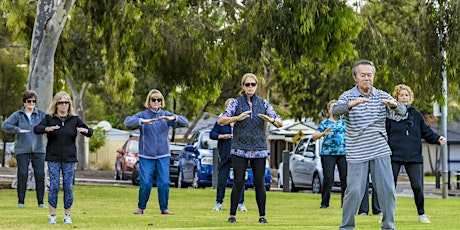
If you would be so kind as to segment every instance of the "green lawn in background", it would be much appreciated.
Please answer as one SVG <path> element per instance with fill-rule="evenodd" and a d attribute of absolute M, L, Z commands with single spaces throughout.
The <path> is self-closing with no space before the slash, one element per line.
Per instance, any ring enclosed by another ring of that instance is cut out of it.
<path fill-rule="evenodd" d="M 71 214 L 73 221 L 73 225 L 63 225 L 62 220 L 63 214 L 62 191 L 60 193 L 58 208 L 58 224 L 50 226 L 47 222 L 48 209 L 37 209 L 35 191 L 27 191 L 25 209 L 18 209 L 16 190 L 10 189 L 0 189 L 0 229 L 313 229 L 337 229 L 341 222 L 340 195 L 336 193 L 332 194 L 330 207 L 326 209 L 319 209 L 321 194 L 299 193 L 286 193 L 274 191 L 267 192 L 267 205 L 266 214 L 269 224 L 264 225 L 258 223 L 258 215 L 254 190 L 248 190 L 245 194 L 245 202 L 249 212 L 237 212 L 237 224 L 227 224 L 230 190 L 227 191 L 222 213 L 212 211 L 215 201 L 215 190 L 210 188 L 204 189 L 183 189 L 171 188 L 170 193 L 169 208 L 176 214 L 171 216 L 160 215 L 157 198 L 156 187 L 152 191 L 151 198 L 144 215 L 136 215 L 132 214 L 137 208 L 138 187 L 86 186 L 74 186 L 75 199 Z M 438 230 L 459 229 L 460 209 L 460 198 L 426 198 L 425 203 L 426 214 L 431 217 L 432 224 L 421 224 L 417 222 L 417 215 L 415 205 L 412 197 L 397 197 L 396 224 L 399 230 L 414 229 L 433 229 Z M 380 229 L 379 217 L 374 215 L 356 217 L 357 230 Z"/>

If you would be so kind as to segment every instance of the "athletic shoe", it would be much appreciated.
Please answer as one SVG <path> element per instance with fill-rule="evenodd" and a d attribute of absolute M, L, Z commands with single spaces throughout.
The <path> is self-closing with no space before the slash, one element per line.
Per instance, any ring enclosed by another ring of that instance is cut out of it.
<path fill-rule="evenodd" d="M 258 222 L 260 223 L 267 224 L 268 222 L 268 221 L 265 217 L 261 217 L 261 219 L 260 217 Z"/>
<path fill-rule="evenodd" d="M 138 209 L 133 213 L 136 214 L 143 214 L 144 210 L 142 209 Z"/>
<path fill-rule="evenodd" d="M 363 213 L 359 213 L 358 215 L 363 216 L 367 216 L 368 214 L 364 212 Z"/>
<path fill-rule="evenodd" d="M 213 207 L 213 211 L 222 211 L 222 204 L 220 203 L 216 203 L 214 209 Z"/>
<path fill-rule="evenodd" d="M 238 211 L 247 211 L 247 210 L 246 206 L 242 203 L 238 204 L 238 208 L 237 206 Z"/>
<path fill-rule="evenodd" d="M 229 217 L 228 219 L 228 223 L 236 223 L 236 218 L 234 217 Z"/>
<path fill-rule="evenodd" d="M 42 204 L 38 205 L 38 209 L 39 208 L 45 209 L 49 207 L 45 206 L 47 205 Z"/>
<path fill-rule="evenodd" d="M 424 214 L 420 215 L 419 214 L 418 221 L 421 223 L 431 223 L 429 219 L 429 217 Z"/>
<path fill-rule="evenodd" d="M 56 224 L 57 220 L 56 222 L 56 216 L 54 215 L 49 215 L 48 223 L 51 224 Z"/>
<path fill-rule="evenodd" d="M 20 208 L 24 208 L 24 204 L 20 203 L 19 203 L 17 207 Z"/>
<path fill-rule="evenodd" d="M 383 219 L 383 214 L 381 213 L 377 214 L 379 215 L 379 219 L 378 223 L 382 223 Z"/>
<path fill-rule="evenodd" d="M 72 224 L 72 220 L 70 216 L 71 215 L 66 215 L 68 214 L 64 215 L 63 222 L 65 224 Z"/>

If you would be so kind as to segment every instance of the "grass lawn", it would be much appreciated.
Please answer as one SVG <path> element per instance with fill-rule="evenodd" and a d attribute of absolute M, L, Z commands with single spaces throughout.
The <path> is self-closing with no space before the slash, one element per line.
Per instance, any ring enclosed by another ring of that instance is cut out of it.
<path fill-rule="evenodd" d="M 330 208 L 320 209 L 320 194 L 300 193 L 267 192 L 267 204 L 266 211 L 269 224 L 259 224 L 254 190 L 246 191 L 245 203 L 249 212 L 237 212 L 237 224 L 227 224 L 230 190 L 227 191 L 222 213 L 211 211 L 215 203 L 215 190 L 210 188 L 206 189 L 181 189 L 171 188 L 170 193 L 169 207 L 176 215 L 165 216 L 160 214 L 157 198 L 156 187 L 152 191 L 151 198 L 144 215 L 136 215 L 132 214 L 137 208 L 138 187 L 84 186 L 74 186 L 75 198 L 71 214 L 73 221 L 73 225 L 63 225 L 62 220 L 63 214 L 62 191 L 60 193 L 57 216 L 58 224 L 50 226 L 47 222 L 48 210 L 39 209 L 36 204 L 35 191 L 27 191 L 25 209 L 18 209 L 16 190 L 10 189 L 0 189 L 0 229 L 313 229 L 337 229 L 341 222 L 340 194 L 335 193 L 331 198 Z M 431 218 L 432 224 L 421 224 L 417 222 L 417 215 L 413 197 L 398 197 L 395 219 L 398 229 L 432 229 L 437 230 L 460 229 L 458 221 L 460 217 L 460 198 L 443 199 L 439 198 L 426 198 L 425 203 L 426 212 Z M 372 229 L 380 229 L 379 216 L 356 216 L 357 230 Z M 45 193 L 45 202 L 48 200 Z"/>

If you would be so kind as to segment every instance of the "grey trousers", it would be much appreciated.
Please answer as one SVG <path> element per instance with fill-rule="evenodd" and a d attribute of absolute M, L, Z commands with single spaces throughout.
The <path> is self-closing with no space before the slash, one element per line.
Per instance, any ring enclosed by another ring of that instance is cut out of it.
<path fill-rule="evenodd" d="M 396 229 L 394 226 L 394 215 L 396 204 L 395 189 L 392 172 L 391 161 L 390 156 L 383 157 L 364 162 L 354 163 L 348 162 L 347 185 L 342 210 L 342 225 L 338 228 L 341 230 L 349 230 L 354 229 L 356 225 L 355 220 L 355 216 L 363 198 L 366 188 L 368 173 L 370 170 L 373 185 L 378 195 L 378 200 L 383 216 L 381 230 L 391 230 Z"/>

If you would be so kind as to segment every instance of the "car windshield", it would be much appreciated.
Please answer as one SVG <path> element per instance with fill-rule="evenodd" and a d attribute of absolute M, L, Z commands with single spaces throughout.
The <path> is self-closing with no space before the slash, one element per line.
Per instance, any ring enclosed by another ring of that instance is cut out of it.
<path fill-rule="evenodd" d="M 131 140 L 129 146 L 128 151 L 134 153 L 138 153 L 138 149 L 139 145 L 137 140 Z"/>

